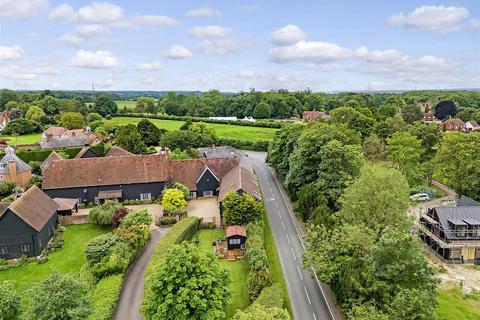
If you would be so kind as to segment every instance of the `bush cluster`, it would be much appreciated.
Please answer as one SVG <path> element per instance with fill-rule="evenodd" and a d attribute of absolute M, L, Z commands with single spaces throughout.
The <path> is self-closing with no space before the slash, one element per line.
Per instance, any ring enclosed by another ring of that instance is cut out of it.
<path fill-rule="evenodd" d="M 89 221 L 92 223 L 103 226 L 111 225 L 114 216 L 118 212 L 123 208 L 121 203 L 114 201 L 106 201 L 105 203 L 90 210 L 89 217 Z"/>
<path fill-rule="evenodd" d="M 269 140 L 259 140 L 255 141 L 251 140 L 244 140 L 228 138 L 221 138 L 221 137 L 217 139 L 217 144 L 220 145 L 230 146 L 234 148 L 242 150 L 263 151 L 268 151 L 268 147 L 270 142 Z"/>
<path fill-rule="evenodd" d="M 123 279 L 123 274 L 117 274 L 106 277 L 100 280 L 96 285 L 92 295 L 92 300 L 93 304 L 92 308 L 92 312 L 86 320 L 111 320 L 116 308 L 118 299 L 122 285 Z"/>
<path fill-rule="evenodd" d="M 263 289 L 271 285 L 273 281 L 266 250 L 264 246 L 264 235 L 263 230 L 264 228 L 263 221 L 259 221 L 255 222 L 252 222 L 247 225 L 247 232 L 248 236 L 246 244 L 246 258 L 250 268 L 248 279 L 249 296 L 251 301 L 253 301 L 259 296 Z"/>
<path fill-rule="evenodd" d="M 126 113 L 121 116 L 128 117 L 133 117 L 146 118 L 168 120 L 184 121 L 199 122 L 210 123 L 225 124 L 241 126 L 259 127 L 274 128 L 280 128 L 284 123 L 277 121 L 264 121 L 264 120 L 253 122 L 241 120 L 231 121 L 233 120 L 221 120 L 205 118 L 201 117 L 181 116 L 170 115 L 164 114 L 157 114 L 157 115 L 137 113 Z"/>
<path fill-rule="evenodd" d="M 239 311 L 230 319 L 235 320 L 241 320 L 260 319 L 268 317 L 269 319 L 284 320 L 289 320 L 291 319 L 287 311 L 288 310 L 283 309 L 284 303 L 284 299 L 282 290 L 279 284 L 276 283 L 271 286 L 264 288 L 259 296 L 249 307 L 242 311 L 243 310 Z"/>
<path fill-rule="evenodd" d="M 128 228 L 132 226 L 139 225 L 145 226 L 147 227 L 151 225 L 153 221 L 153 219 L 149 212 L 145 209 L 140 210 L 136 211 L 130 213 L 123 218 L 120 222 L 121 227 L 126 228 Z"/>

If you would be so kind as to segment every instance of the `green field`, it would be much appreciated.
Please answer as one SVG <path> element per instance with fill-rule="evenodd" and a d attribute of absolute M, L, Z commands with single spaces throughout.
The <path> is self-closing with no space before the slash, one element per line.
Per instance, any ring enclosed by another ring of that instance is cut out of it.
<path fill-rule="evenodd" d="M 39 133 L 37 134 L 31 134 L 27 135 L 15 136 L 0 135 L 0 139 L 5 139 L 9 145 L 18 145 L 33 144 L 39 142 L 41 138 L 41 134 Z"/>
<path fill-rule="evenodd" d="M 455 320 L 459 319 L 466 320 L 476 320 L 480 319 L 480 293 L 472 294 L 464 294 L 461 288 L 457 287 L 449 289 L 438 289 L 438 305 L 436 313 L 440 320 Z"/>
<path fill-rule="evenodd" d="M 22 293 L 29 288 L 34 283 L 42 280 L 48 277 L 53 269 L 63 272 L 79 272 L 83 265 L 87 262 L 84 251 L 89 240 L 99 235 L 111 231 L 107 228 L 102 228 L 96 225 L 91 224 L 81 225 L 67 226 L 64 235 L 64 246 L 61 250 L 54 252 L 48 256 L 48 262 L 42 264 L 32 263 L 16 268 L 0 271 L 0 282 L 7 280 L 13 280 L 19 293 Z"/>
<path fill-rule="evenodd" d="M 226 308 L 226 317 L 227 319 L 233 316 L 238 309 L 242 310 L 249 306 L 250 302 L 248 292 L 248 277 L 249 269 L 246 260 L 229 261 L 225 259 L 218 259 L 220 265 L 228 270 L 230 274 L 231 283 L 230 286 L 230 291 L 232 295 L 230 304 Z M 204 252 L 209 253 L 213 253 L 212 242 L 225 235 L 223 230 L 218 230 L 202 229 L 197 232 L 197 236 L 199 240 L 199 249 Z"/>
<path fill-rule="evenodd" d="M 255 127 L 224 124 L 204 123 L 208 127 L 214 129 L 219 137 L 258 141 L 259 140 L 269 140 L 273 139 L 275 132 L 279 129 L 271 128 Z M 148 119 L 158 127 L 168 130 L 178 130 L 183 123 L 183 121 L 171 120 Z M 115 117 L 110 120 L 105 121 L 108 123 L 112 123 L 117 125 L 136 124 L 143 118 L 123 117 Z"/>
<path fill-rule="evenodd" d="M 118 101 L 115 101 L 118 107 L 118 110 L 123 110 L 124 108 L 125 107 L 130 110 L 132 110 L 136 108 L 136 101 L 122 100 Z"/>

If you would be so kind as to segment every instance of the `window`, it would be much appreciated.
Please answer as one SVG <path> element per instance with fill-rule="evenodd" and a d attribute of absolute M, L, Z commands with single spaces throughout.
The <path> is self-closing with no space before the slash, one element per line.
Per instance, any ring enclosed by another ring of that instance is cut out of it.
<path fill-rule="evenodd" d="M 213 191 L 204 191 L 203 194 L 203 196 L 213 196 Z"/>
<path fill-rule="evenodd" d="M 21 244 L 20 246 L 21 252 L 28 252 L 32 249 L 31 248 L 30 244 Z"/>
<path fill-rule="evenodd" d="M 8 254 L 8 247 L 6 246 L 0 246 L 0 254 L 4 255 Z"/>
<path fill-rule="evenodd" d="M 140 196 L 140 200 L 142 201 L 146 201 L 151 200 L 151 193 L 141 193 Z"/>
<path fill-rule="evenodd" d="M 467 230 L 466 227 L 459 227 L 457 226 L 455 230 L 456 237 L 465 237 L 467 232 L 465 231 Z"/>
<path fill-rule="evenodd" d="M 194 191 L 190 191 L 189 196 L 189 198 L 196 198 L 197 197 L 197 193 Z"/>
<path fill-rule="evenodd" d="M 232 245 L 237 245 L 241 243 L 241 239 L 229 239 L 229 244 Z"/>

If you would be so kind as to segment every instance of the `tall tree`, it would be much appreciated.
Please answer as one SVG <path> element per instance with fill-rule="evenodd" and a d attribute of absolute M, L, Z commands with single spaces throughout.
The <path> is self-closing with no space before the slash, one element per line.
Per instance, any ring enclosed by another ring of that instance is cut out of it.
<path fill-rule="evenodd" d="M 93 111 L 100 114 L 100 115 L 104 117 L 108 115 L 112 116 L 116 115 L 118 111 L 118 107 L 116 103 L 110 98 L 106 96 L 101 96 L 96 99 L 96 100 L 93 107 Z"/>
<path fill-rule="evenodd" d="M 435 159 L 435 165 L 437 173 L 442 181 L 456 190 L 459 195 L 465 195 L 477 200 L 480 200 L 480 165 L 480 132 L 467 134 L 461 133 L 450 133 L 445 135 L 441 143 Z"/>
<path fill-rule="evenodd" d="M 269 104 L 265 102 L 258 103 L 255 107 L 253 114 L 254 117 L 257 118 L 261 119 L 264 118 L 270 118 L 271 114 L 271 108 Z"/>
<path fill-rule="evenodd" d="M 443 100 L 438 103 L 435 107 L 435 114 L 438 118 L 442 120 L 448 117 L 455 117 L 458 112 L 458 110 L 455 104 L 452 100 Z"/>
<path fill-rule="evenodd" d="M 163 262 L 158 268 L 154 270 L 147 283 L 147 288 L 141 311 L 146 320 L 162 319 L 167 320 L 186 320 L 190 319 L 209 320 L 225 319 L 224 309 L 231 295 L 228 290 L 229 278 L 228 271 L 222 268 L 215 257 L 211 254 L 204 254 L 193 244 L 185 242 L 172 248 L 165 257 Z"/>
<path fill-rule="evenodd" d="M 363 141 L 362 148 L 364 153 L 367 159 L 371 160 L 372 161 L 376 161 L 385 160 L 386 158 L 386 153 L 385 146 L 382 140 L 376 134 L 372 134 Z"/>
<path fill-rule="evenodd" d="M 25 115 L 25 118 L 32 121 L 40 122 L 45 115 L 45 114 L 41 108 L 37 106 L 30 106 L 28 110 Z"/>
<path fill-rule="evenodd" d="M 420 107 L 415 104 L 407 104 L 402 110 L 402 116 L 407 124 L 413 124 L 413 123 L 422 119 L 423 114 L 420 108 Z"/>
<path fill-rule="evenodd" d="M 236 192 L 232 190 L 227 193 L 222 203 L 223 209 L 223 215 L 224 221 L 226 225 L 245 225 L 253 221 L 257 220 L 261 217 L 263 210 L 262 203 L 256 200 L 250 195 L 246 193 L 241 195 Z"/>
<path fill-rule="evenodd" d="M 387 149 L 388 157 L 406 177 L 411 187 L 413 187 L 421 183 L 423 177 L 423 173 L 420 164 L 420 160 L 424 151 L 421 144 L 421 141 L 414 136 L 407 132 L 396 132 L 388 140 Z"/>
<path fill-rule="evenodd" d="M 125 149 L 133 153 L 137 154 L 141 154 L 145 152 L 146 147 L 141 135 L 136 126 L 132 124 L 128 124 L 117 129 L 115 135 L 115 140 L 116 144 Z"/>
<path fill-rule="evenodd" d="M 147 119 L 143 119 L 137 124 L 137 128 L 141 135 L 144 142 L 147 146 L 155 146 L 159 144 L 162 134 L 166 132 L 166 130 L 164 129 L 160 129 Z"/>
<path fill-rule="evenodd" d="M 79 129 L 84 128 L 85 124 L 84 118 L 82 114 L 78 112 L 65 112 L 61 117 L 59 123 L 60 125 L 69 129 Z"/>

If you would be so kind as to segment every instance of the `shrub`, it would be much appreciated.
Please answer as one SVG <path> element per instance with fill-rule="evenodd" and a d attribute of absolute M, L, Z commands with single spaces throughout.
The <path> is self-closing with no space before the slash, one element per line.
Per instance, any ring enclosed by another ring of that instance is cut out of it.
<path fill-rule="evenodd" d="M 62 274 L 54 270 L 49 277 L 33 286 L 26 294 L 28 298 L 23 319 L 28 320 L 55 320 L 59 319 L 66 320 L 79 320 L 84 319 L 89 315 L 90 311 L 91 302 L 87 284 L 79 279 L 77 275 L 69 274 Z"/>
<path fill-rule="evenodd" d="M 146 278 L 150 275 L 153 270 L 161 263 L 164 256 L 173 245 L 180 243 L 183 241 L 191 239 L 198 229 L 200 219 L 196 217 L 188 217 L 178 222 L 173 226 L 170 229 L 166 236 L 162 238 L 155 248 L 153 252 L 146 270 L 145 277 Z"/>
<path fill-rule="evenodd" d="M 123 275 L 120 274 L 116 275 L 112 275 L 104 278 L 99 281 L 95 287 L 92 297 L 93 302 L 92 311 L 90 315 L 86 320 L 111 320 L 116 309 L 117 305 L 118 298 L 122 287 Z"/>
<path fill-rule="evenodd" d="M 180 208 L 185 208 L 187 204 L 186 199 L 185 195 L 184 197 L 184 192 L 179 189 L 175 188 L 166 188 L 162 193 L 162 199 L 161 203 L 163 207 L 164 207 L 166 212 L 169 212 L 175 209 Z"/>
<path fill-rule="evenodd" d="M 176 223 L 177 221 L 175 217 L 171 216 L 166 216 L 168 217 L 161 217 L 159 220 L 159 224 L 162 225 L 172 225 Z"/>
<path fill-rule="evenodd" d="M 85 250 L 86 257 L 88 261 L 91 266 L 101 261 L 104 257 L 108 255 L 118 239 L 118 235 L 111 233 L 100 235 L 90 240 Z"/>
<path fill-rule="evenodd" d="M 117 242 L 111 249 L 108 255 L 104 256 L 101 261 L 97 263 L 91 267 L 91 273 L 99 279 L 103 278 L 107 276 L 115 274 L 124 273 L 127 267 L 133 258 L 135 253 L 130 248 L 128 244 L 123 242 Z"/>
<path fill-rule="evenodd" d="M 92 209 L 89 214 L 89 221 L 98 225 L 112 225 L 112 220 L 114 216 L 118 211 L 122 209 L 122 205 L 116 201 L 108 201 L 103 204 Z"/>
<path fill-rule="evenodd" d="M 261 217 L 263 212 L 263 208 L 262 203 L 256 200 L 250 195 L 245 193 L 241 195 L 236 192 L 232 190 L 227 193 L 222 203 L 223 209 L 224 209 L 223 214 L 225 224 L 230 225 L 234 225 L 238 224 L 243 225 L 247 224 L 250 222 L 257 220 Z"/>
<path fill-rule="evenodd" d="M 0 182 L 0 197 L 5 197 L 9 196 L 13 194 L 17 185 L 16 183 L 12 181 L 5 180 Z"/>
<path fill-rule="evenodd" d="M 127 228 L 134 225 L 142 225 L 149 226 L 152 224 L 153 220 L 152 216 L 150 214 L 146 209 L 142 209 L 142 210 L 135 211 L 130 213 L 122 219 L 120 223 L 121 227 L 126 228 Z"/>
<path fill-rule="evenodd" d="M 20 312 L 20 298 L 15 289 L 13 282 L 9 281 L 5 281 L 0 284 L 0 320 L 13 320 L 18 319 Z"/>
<path fill-rule="evenodd" d="M 145 225 L 134 225 L 127 227 L 121 227 L 115 230 L 114 232 L 118 237 L 119 240 L 127 244 L 131 247 L 133 251 L 137 252 L 143 248 L 147 242 L 149 238 L 150 234 L 149 226 Z"/>
<path fill-rule="evenodd" d="M 271 285 L 273 280 L 269 266 L 267 253 L 264 246 L 263 221 L 259 221 L 257 222 L 249 223 L 247 226 L 247 234 L 248 236 L 246 246 L 246 258 L 250 268 L 248 280 L 249 296 L 251 301 L 255 300 L 263 289 Z"/>
<path fill-rule="evenodd" d="M 116 228 L 120 225 L 121 220 L 130 212 L 130 210 L 124 207 L 122 208 L 116 212 L 112 219 L 112 225 L 115 229 Z"/>

